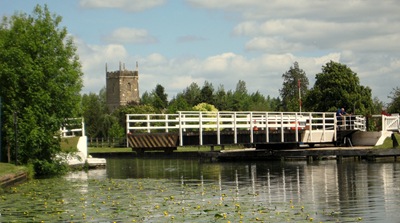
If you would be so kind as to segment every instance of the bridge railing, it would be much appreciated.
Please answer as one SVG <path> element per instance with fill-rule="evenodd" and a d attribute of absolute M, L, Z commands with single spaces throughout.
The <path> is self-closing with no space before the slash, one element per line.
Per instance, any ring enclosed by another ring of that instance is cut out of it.
<path fill-rule="evenodd" d="M 348 130 L 355 130 L 366 131 L 366 119 L 364 116 L 358 115 L 345 115 L 347 116 L 338 117 L 338 125 L 341 129 Z"/>
<path fill-rule="evenodd" d="M 324 131 L 332 131 L 336 140 L 336 131 L 337 123 L 336 114 L 331 112 L 326 113 L 320 112 L 303 112 L 299 113 L 295 112 L 227 112 L 229 111 L 217 112 L 182 111 L 176 114 L 126 114 L 126 125 L 128 133 L 136 133 L 177 132 L 180 136 L 180 145 L 182 145 L 182 135 L 186 132 L 198 132 L 200 145 L 202 145 L 202 132 L 216 132 L 218 143 L 220 142 L 220 134 L 224 131 L 230 131 L 234 133 L 236 144 L 238 132 L 244 130 L 250 131 L 250 141 L 253 142 L 253 136 L 255 132 L 259 133 L 261 132 L 266 134 L 266 141 L 269 142 L 269 132 L 280 133 L 282 142 L 284 142 L 284 132 L 290 130 L 295 132 L 296 142 L 300 141 L 297 132 L 303 130 L 323 132 L 320 134 L 325 136 Z M 361 117 L 353 117 L 346 125 L 348 128 L 363 129 L 364 123 Z M 326 140 L 332 140 L 331 138 Z"/>
<path fill-rule="evenodd" d="M 400 131 L 400 118 L 399 114 L 393 114 L 389 116 L 385 115 L 382 115 L 382 130 L 385 131 Z"/>
<path fill-rule="evenodd" d="M 60 129 L 60 133 L 61 137 L 66 137 L 81 136 L 85 136 L 85 129 L 84 118 L 67 118 L 69 119 L 65 119 L 65 121 L 63 125 Z"/>

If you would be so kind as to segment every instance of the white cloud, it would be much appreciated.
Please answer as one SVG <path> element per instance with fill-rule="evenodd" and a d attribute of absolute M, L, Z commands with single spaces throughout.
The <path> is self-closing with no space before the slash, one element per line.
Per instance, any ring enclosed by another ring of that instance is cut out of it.
<path fill-rule="evenodd" d="M 397 80 L 400 69 L 399 49 L 400 31 L 397 27 L 400 20 L 400 5 L 394 0 L 381 1 L 375 0 L 355 0 L 334 4 L 328 1 L 312 0 L 284 0 L 276 1 L 254 0 L 233 0 L 228 3 L 218 0 L 186 0 L 189 6 L 206 10 L 207 15 L 211 12 L 222 13 L 232 26 L 233 39 L 240 39 L 243 51 L 224 50 L 216 51 L 205 58 L 188 58 L 176 56 L 170 49 L 177 47 L 176 52 L 184 51 L 184 55 L 194 55 L 190 52 L 188 53 L 178 47 L 186 46 L 190 49 L 197 49 L 192 44 L 205 39 L 212 44 L 213 38 L 206 32 L 192 35 L 187 33 L 184 26 L 174 37 L 168 36 L 169 40 L 174 39 L 183 44 L 164 46 L 160 43 L 160 51 L 152 49 L 146 55 L 132 56 L 125 46 L 120 44 L 132 43 L 136 44 L 153 43 L 159 41 L 147 32 L 155 27 L 146 27 L 146 29 L 118 28 L 105 39 L 111 44 L 104 46 L 87 46 L 86 54 L 83 58 L 85 75 L 88 71 L 88 87 L 101 84 L 100 79 L 105 77 L 104 62 L 118 66 L 119 61 L 139 62 L 140 84 L 140 92 L 151 91 L 158 84 L 163 85 L 171 98 L 195 81 L 201 86 L 206 79 L 216 87 L 222 84 L 227 90 L 234 89 L 239 80 L 245 81 L 249 92 L 259 91 L 265 95 L 277 97 L 282 84 L 281 75 L 285 72 L 297 61 L 310 80 L 310 88 L 314 83 L 315 74 L 319 73 L 324 65 L 331 60 L 346 64 L 360 76 L 361 84 L 372 88 L 372 94 L 385 101 L 392 88 L 398 86 Z M 135 4 L 131 1 L 97 1 L 81 0 L 81 5 L 85 7 L 117 8 L 128 11 L 137 11 L 161 5 L 165 1 L 139 1 L 145 5 Z M 162 46 L 169 51 L 162 53 Z"/>
<path fill-rule="evenodd" d="M 84 8 L 115 8 L 120 9 L 126 11 L 130 11 L 134 12 L 143 11 L 151 8 L 160 6 L 164 4 L 166 0 L 111 0 L 80 0 L 80 6 Z"/>
<path fill-rule="evenodd" d="M 367 21 L 375 21 L 381 19 L 381 15 L 388 15 L 390 20 L 397 19 L 400 17 L 399 12 L 400 6 L 396 0 L 389 0 L 385 1 L 375 0 L 355 0 L 336 3 L 332 3 L 331 1 L 309 0 L 282 0 L 276 1 L 254 0 L 235 0 L 229 1 L 229 4 L 223 1 L 217 0 L 186 0 L 191 6 L 201 8 L 222 10 L 228 13 L 240 14 L 244 20 L 258 20 L 288 18 L 308 18 L 313 19 L 317 18 L 321 20 L 334 20 L 343 22 L 348 21 L 360 20 Z"/>
<path fill-rule="evenodd" d="M 365 55 L 360 54 L 349 50 L 335 53 L 329 53 L 318 56 L 296 56 L 290 53 L 272 54 L 265 54 L 252 58 L 230 52 L 223 53 L 202 59 L 198 58 L 169 58 L 159 53 L 155 53 L 144 56 L 131 57 L 123 45 L 89 45 L 78 39 L 78 52 L 81 58 L 84 75 L 84 88 L 83 93 L 93 92 L 97 93 L 105 84 L 105 63 L 108 63 L 108 71 L 117 70 L 120 62 L 127 63 L 126 69 L 135 69 L 135 62 L 139 61 L 139 79 L 140 93 L 152 91 L 157 84 L 162 84 L 170 98 L 181 92 L 193 82 L 202 87 L 204 81 L 209 81 L 216 88 L 220 85 L 224 86 L 225 90 L 234 90 L 239 80 L 245 81 L 249 94 L 258 91 L 266 96 L 277 97 L 283 81 L 281 75 L 289 69 L 295 61 L 299 62 L 300 68 L 304 70 L 310 80 L 310 88 L 314 83 L 315 74 L 319 73 L 324 65 L 331 60 L 339 62 L 346 61 L 354 62 L 348 66 L 359 75 L 362 85 L 372 86 L 374 95 L 381 95 L 380 99 L 384 101 L 392 89 L 384 86 L 393 86 L 393 81 L 397 79 L 397 72 L 400 68 L 400 59 L 389 59 L 386 64 L 381 65 L 382 58 L 376 57 L 364 62 Z M 376 73 L 383 74 L 377 76 Z"/>
<path fill-rule="evenodd" d="M 90 93 L 88 92 L 98 93 L 101 88 L 105 87 L 106 67 L 106 62 L 107 64 L 108 70 L 117 70 L 119 67 L 119 63 L 129 59 L 129 55 L 124 46 L 120 45 L 113 44 L 101 46 L 102 45 L 90 45 L 81 40 L 82 39 L 74 38 L 78 49 L 78 53 L 82 66 L 82 70 L 84 74 L 83 79 L 84 88 L 82 93 Z"/>
<path fill-rule="evenodd" d="M 272 52 L 277 53 L 294 52 L 299 51 L 304 49 L 308 47 L 306 47 L 300 43 L 288 42 L 284 40 L 280 39 L 276 37 L 275 38 L 263 37 L 256 37 L 252 39 L 245 45 L 246 50 L 260 50 L 264 52 Z"/>
<path fill-rule="evenodd" d="M 115 30 L 108 36 L 105 38 L 108 42 L 113 43 L 127 43 L 127 44 L 131 43 L 136 44 L 140 44 L 144 43 L 146 44 L 153 43 L 157 42 L 157 39 L 149 34 L 147 30 L 143 29 L 139 29 L 122 27 Z"/>

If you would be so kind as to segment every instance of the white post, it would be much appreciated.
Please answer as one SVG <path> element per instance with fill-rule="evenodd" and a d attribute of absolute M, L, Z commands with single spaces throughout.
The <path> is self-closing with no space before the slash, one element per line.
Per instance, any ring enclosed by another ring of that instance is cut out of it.
<path fill-rule="evenodd" d="M 202 125 L 202 112 L 199 112 L 199 144 L 202 145 L 203 145 L 203 141 L 202 132 L 203 132 Z"/>
<path fill-rule="evenodd" d="M 182 122 L 181 117 L 182 115 L 180 110 L 179 112 L 179 134 L 180 142 L 180 146 L 183 146 L 183 137 Z"/>
<path fill-rule="evenodd" d="M 127 148 L 129 148 L 129 144 L 128 135 L 130 132 L 129 125 L 130 127 L 129 118 L 129 114 L 126 114 L 126 127 L 127 131 L 126 136 L 126 144 Z"/>
<path fill-rule="evenodd" d="M 253 143 L 254 142 L 253 133 L 254 127 L 253 122 L 255 122 L 255 120 L 253 120 L 253 114 L 254 113 L 250 112 L 250 143 Z"/>
<path fill-rule="evenodd" d="M 219 121 L 220 117 L 220 112 L 217 112 L 217 118 L 216 116 L 217 126 L 217 144 L 220 145 L 220 125 Z"/>

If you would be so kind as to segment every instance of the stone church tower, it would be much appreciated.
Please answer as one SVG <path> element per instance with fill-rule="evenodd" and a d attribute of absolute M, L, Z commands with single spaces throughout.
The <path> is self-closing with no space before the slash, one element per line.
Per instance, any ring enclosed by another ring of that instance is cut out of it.
<path fill-rule="evenodd" d="M 129 71 L 125 69 L 125 64 L 121 65 L 120 62 L 118 71 L 108 71 L 106 63 L 106 103 L 110 112 L 112 112 L 120 106 L 129 104 L 130 103 L 140 103 L 139 89 L 138 78 L 139 78 L 138 71 L 138 63 L 136 63 L 136 71 Z"/>

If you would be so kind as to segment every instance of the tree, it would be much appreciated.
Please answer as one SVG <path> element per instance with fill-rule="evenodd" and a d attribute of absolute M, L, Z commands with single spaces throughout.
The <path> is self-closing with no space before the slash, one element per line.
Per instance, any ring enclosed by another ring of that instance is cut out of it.
<path fill-rule="evenodd" d="M 198 104 L 199 103 L 201 103 L 200 99 L 201 95 L 201 91 L 197 83 L 193 82 L 192 84 L 183 91 L 183 95 L 187 102 L 190 106 L 194 106 Z"/>
<path fill-rule="evenodd" d="M 17 13 L 10 17 L 4 17 L 0 27 L 0 95 L 3 100 L 4 122 L 2 135 L 5 137 L 2 141 L 11 148 L 14 154 L 16 151 L 14 137 L 15 132 L 13 126 L 14 120 L 13 116 L 15 113 L 18 124 L 18 155 L 18 164 L 33 164 L 37 175 L 56 174 L 66 169 L 62 162 L 54 157 L 60 152 L 59 130 L 66 118 L 77 116 L 80 99 L 79 93 L 82 87 L 82 75 L 81 67 L 72 38 L 68 36 L 67 28 L 59 28 L 62 18 L 50 12 L 47 6 L 42 7 L 38 5 L 34 8 L 32 15 L 28 15 L 24 13 Z"/>
<path fill-rule="evenodd" d="M 179 111 L 186 111 L 191 110 L 191 108 L 189 104 L 187 102 L 182 94 L 183 93 L 178 93 L 177 96 L 170 101 L 167 111 L 167 113 L 172 114 L 176 113 Z"/>
<path fill-rule="evenodd" d="M 153 106 L 161 111 L 165 109 L 167 107 L 168 103 L 168 96 L 165 92 L 165 90 L 163 86 L 159 84 L 157 84 L 155 89 L 152 94 L 153 94 L 154 97 Z"/>
<path fill-rule="evenodd" d="M 213 112 L 217 112 L 218 110 L 214 105 L 202 102 L 195 106 L 193 108 L 194 111 L 206 112 L 208 111 Z"/>
<path fill-rule="evenodd" d="M 224 85 L 220 85 L 214 95 L 214 103 L 217 109 L 221 111 L 225 111 L 228 110 L 227 100 L 227 95 L 223 86 Z"/>
<path fill-rule="evenodd" d="M 233 111 L 244 111 L 249 110 L 249 105 L 250 107 L 249 100 L 249 96 L 247 92 L 247 89 L 245 81 L 239 80 L 236 86 L 236 89 L 232 96 L 232 105 Z"/>
<path fill-rule="evenodd" d="M 213 103 L 213 99 L 214 89 L 213 85 L 210 82 L 206 81 L 205 80 L 203 87 L 201 88 L 200 97 L 200 101 L 206 103 Z"/>
<path fill-rule="evenodd" d="M 386 110 L 390 113 L 400 113 L 400 88 L 398 87 L 395 87 L 391 93 L 392 95 L 388 97 L 391 99 L 391 101 L 388 105 L 388 109 Z"/>
<path fill-rule="evenodd" d="M 118 119 L 118 123 L 123 129 L 124 127 L 124 132 L 127 133 L 126 128 L 126 115 L 129 114 L 155 114 L 157 113 L 157 109 L 150 105 L 128 105 L 124 106 L 121 106 L 114 111 L 112 115 L 113 116 Z M 111 123 L 110 128 L 112 125 Z"/>
<path fill-rule="evenodd" d="M 300 101 L 301 96 L 305 96 L 308 90 L 309 81 L 304 71 L 299 68 L 298 62 L 295 62 L 293 66 L 286 72 L 282 74 L 282 78 L 284 79 L 282 88 L 279 90 L 282 101 L 282 111 L 299 111 L 301 100 Z"/>
<path fill-rule="evenodd" d="M 148 105 L 152 106 L 157 109 L 161 112 L 164 112 L 164 109 L 166 109 L 168 105 L 168 96 L 165 92 L 165 90 L 163 86 L 159 84 L 157 84 L 154 90 L 149 94 L 146 90 L 145 94 L 144 92 L 141 98 L 141 104 L 144 105 Z"/>
<path fill-rule="evenodd" d="M 84 94 L 82 97 L 82 114 L 84 118 L 85 122 L 85 127 L 87 137 L 105 137 L 104 133 L 103 124 L 104 117 L 107 113 L 107 107 L 104 98 L 105 93 L 105 89 L 103 88 L 98 95 L 94 93 Z"/>
<path fill-rule="evenodd" d="M 373 106 L 371 92 L 371 88 L 360 85 L 358 75 L 345 65 L 331 61 L 322 67 L 322 72 L 316 75 L 316 81 L 313 88 L 308 93 L 304 102 L 304 106 L 310 111 L 327 111 L 334 112 L 340 107 L 345 107 L 348 113 L 361 114 L 365 115 L 370 114 Z"/>
<path fill-rule="evenodd" d="M 142 96 L 140 100 L 140 104 L 145 105 L 151 105 L 152 103 L 152 98 L 151 94 L 146 91 L 142 94 Z"/>
<path fill-rule="evenodd" d="M 249 110 L 252 111 L 271 111 L 271 107 L 269 101 L 265 99 L 265 98 L 258 90 L 257 92 L 250 95 L 250 103 Z"/>

